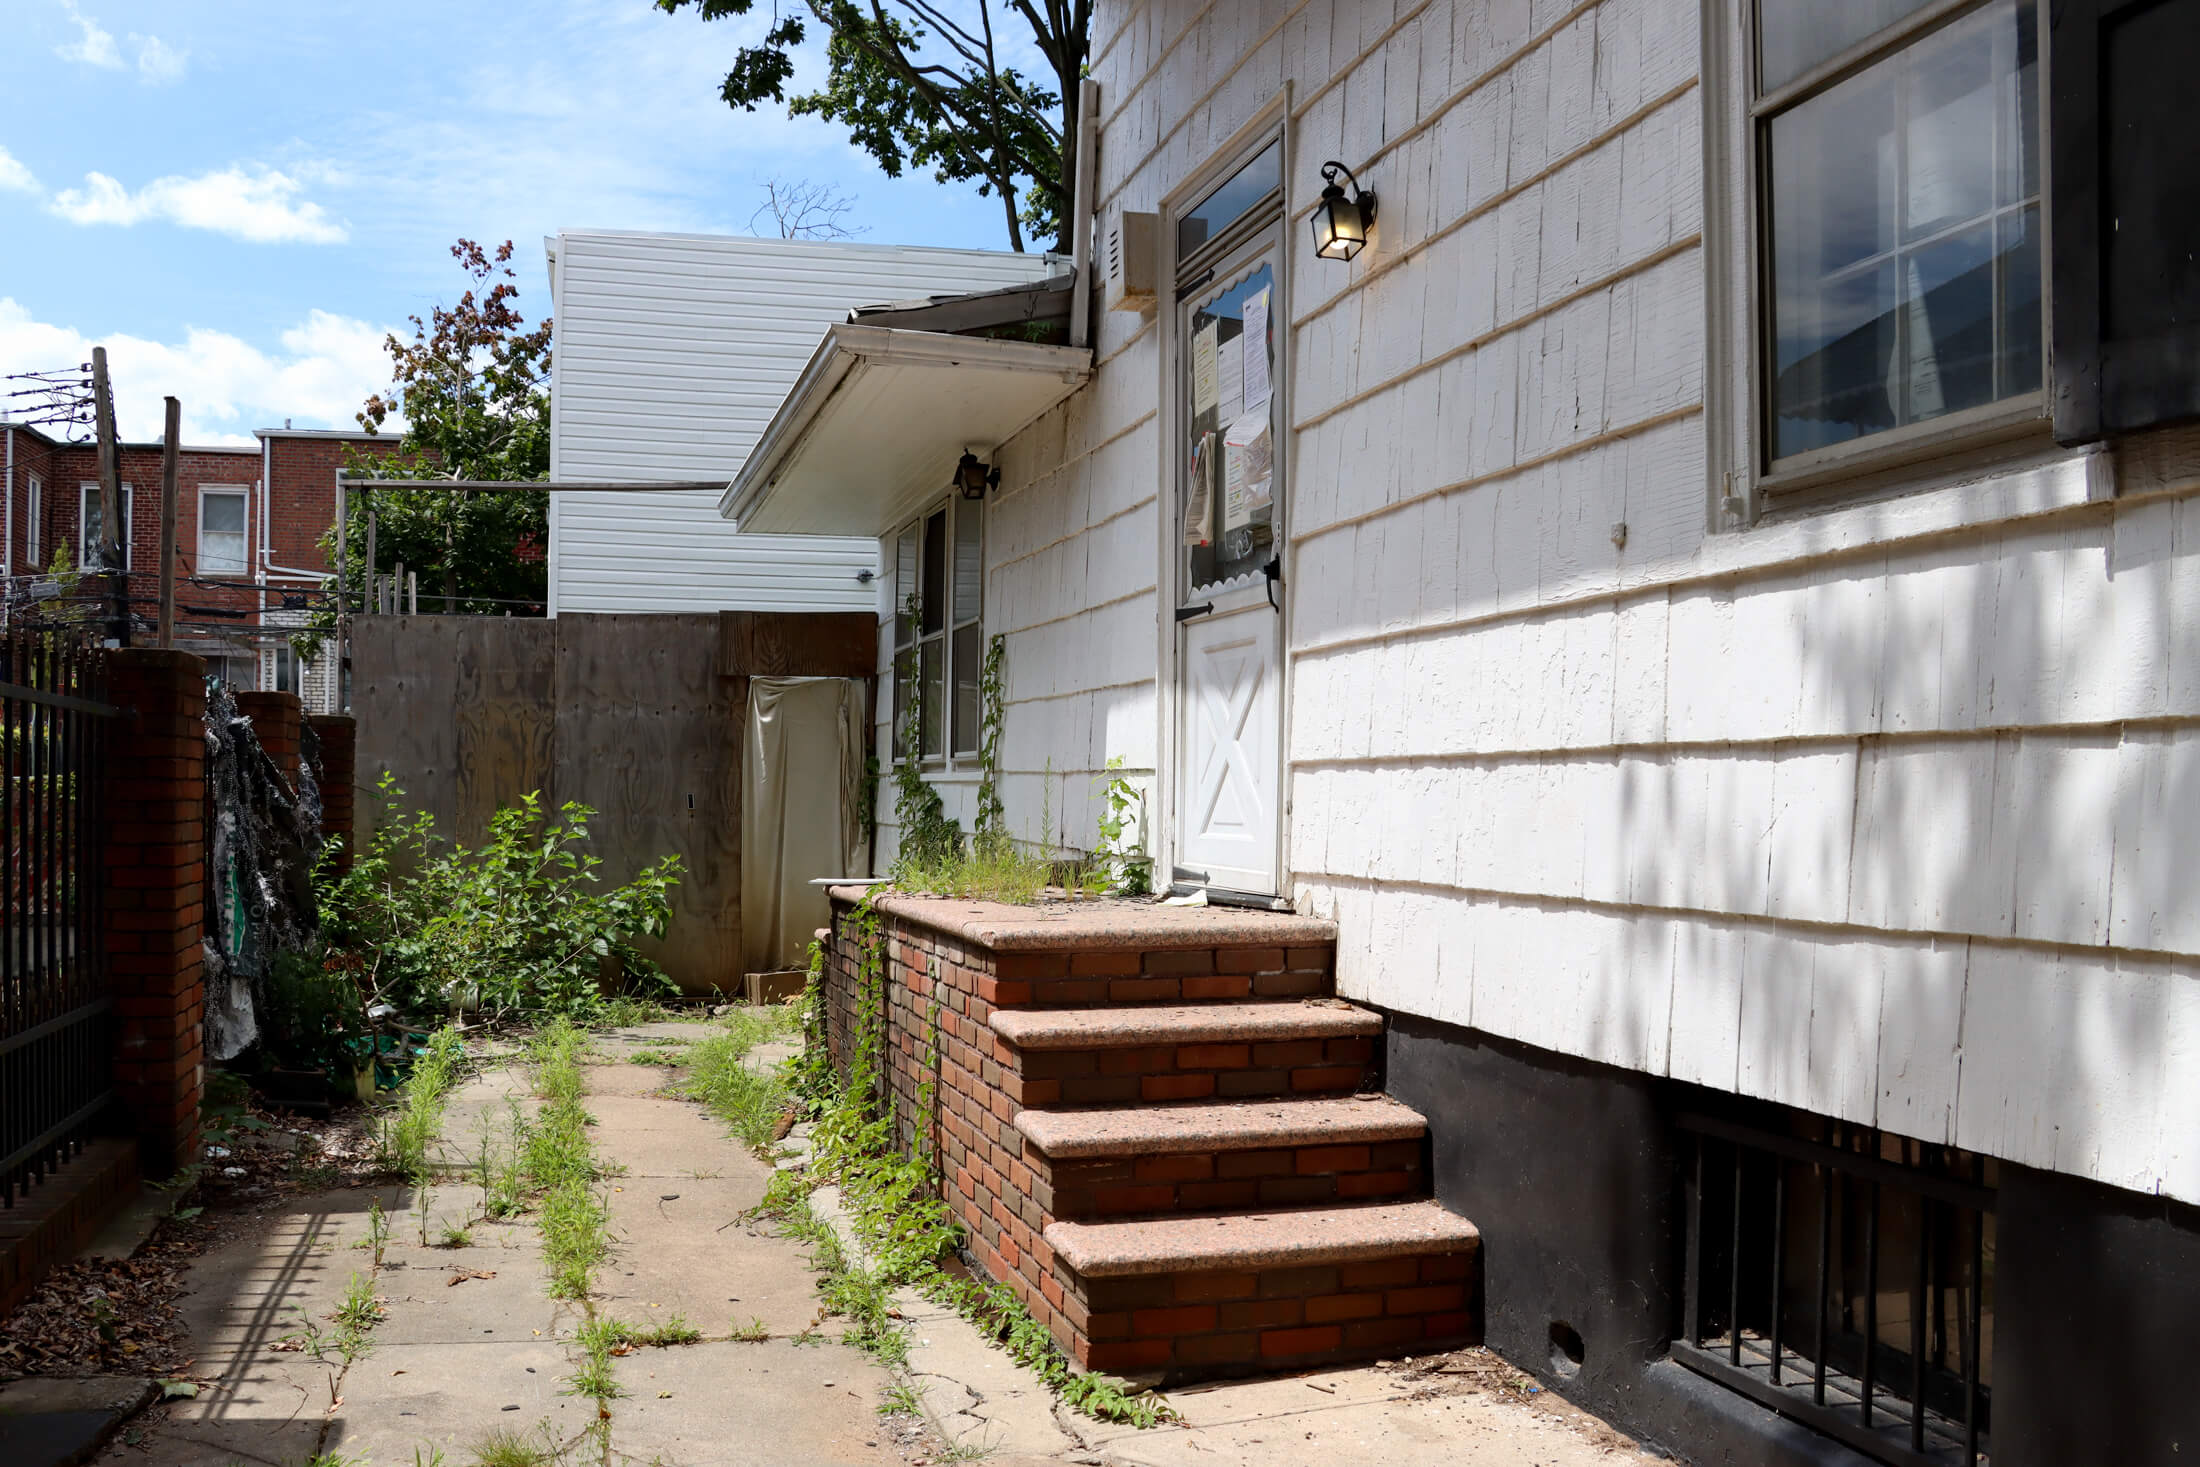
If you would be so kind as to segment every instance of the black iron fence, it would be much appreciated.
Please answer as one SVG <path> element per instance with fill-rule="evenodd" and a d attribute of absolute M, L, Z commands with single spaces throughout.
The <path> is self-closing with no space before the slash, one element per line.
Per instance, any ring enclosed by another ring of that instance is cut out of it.
<path fill-rule="evenodd" d="M 17 630 L 0 637 L 0 825 L 5 827 L 5 857 L 0 862 L 0 1181 L 0 1207 L 11 1208 L 46 1173 L 82 1148 L 113 1105 L 112 1024 L 103 942 L 100 777 L 113 708 L 105 701 L 104 654 L 88 629 Z"/>
<path fill-rule="evenodd" d="M 1684 1336 L 1671 1350 L 1676 1361 L 1896 1467 L 1972 1467 L 1989 1459 L 1995 1176 L 1990 1159 L 1835 1121 L 1789 1113 L 1781 1130 L 1695 1113 L 1678 1118 L 1695 1145 L 1686 1190 L 1688 1236 Z"/>

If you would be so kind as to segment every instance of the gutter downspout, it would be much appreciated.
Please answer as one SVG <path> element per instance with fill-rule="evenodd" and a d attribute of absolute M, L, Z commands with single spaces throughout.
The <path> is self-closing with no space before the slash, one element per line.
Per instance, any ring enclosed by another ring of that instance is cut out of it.
<path fill-rule="evenodd" d="M 1089 346 L 1092 293 L 1091 270 L 1093 247 L 1091 215 L 1095 177 L 1095 155 L 1098 133 L 1099 84 L 1095 80 L 1080 80 L 1079 115 L 1073 196 L 1072 247 L 1073 279 L 1068 330 L 1068 345 L 1080 348 Z"/>

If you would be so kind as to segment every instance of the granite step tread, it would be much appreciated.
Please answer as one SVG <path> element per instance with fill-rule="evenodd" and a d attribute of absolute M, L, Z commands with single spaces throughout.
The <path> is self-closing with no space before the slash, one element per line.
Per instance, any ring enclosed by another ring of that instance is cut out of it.
<path fill-rule="evenodd" d="M 1478 1246 L 1479 1234 L 1473 1223 L 1429 1199 L 1410 1202 L 1116 1222 L 1053 1222 L 1045 1230 L 1044 1239 L 1060 1260 L 1087 1278 L 1134 1276 L 1209 1271 L 1241 1271 L 1471 1251 Z"/>
<path fill-rule="evenodd" d="M 1385 1095 L 1371 1094 L 1338 1098 L 1269 1099 L 1226 1103 L 1140 1106 L 1113 1110 L 1023 1110 L 1014 1118 L 1017 1129 L 1041 1153 L 1056 1161 L 1330 1145 L 1365 1144 L 1421 1138 L 1428 1128 L 1423 1115 Z"/>
<path fill-rule="evenodd" d="M 1077 1050 L 1165 1045 L 1339 1038 L 1380 1035 L 1385 1024 L 1380 1015 L 1336 999 L 1293 1002 L 1166 1005 L 1096 1009 L 999 1009 L 988 1022 L 1003 1039 L 1023 1050 Z"/>

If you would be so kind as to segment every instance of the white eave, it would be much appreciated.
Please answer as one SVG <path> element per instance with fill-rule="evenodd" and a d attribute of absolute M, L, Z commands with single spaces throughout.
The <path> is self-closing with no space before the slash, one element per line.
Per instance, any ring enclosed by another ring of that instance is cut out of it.
<path fill-rule="evenodd" d="M 1092 352 L 1085 348 L 842 323 L 831 326 L 720 502 L 720 511 L 746 532 L 877 536 L 948 486 L 951 472 L 967 447 L 989 448 L 1005 442 L 1083 385 L 1092 375 Z"/>

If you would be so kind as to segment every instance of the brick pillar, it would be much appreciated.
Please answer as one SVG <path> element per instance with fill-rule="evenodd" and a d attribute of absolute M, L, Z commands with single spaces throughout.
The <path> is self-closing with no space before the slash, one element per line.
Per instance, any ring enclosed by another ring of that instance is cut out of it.
<path fill-rule="evenodd" d="M 296 694 L 260 691 L 236 693 L 235 698 L 240 713 L 250 720 L 260 744 L 273 760 L 292 789 L 296 788 L 303 714 L 302 700 Z"/>
<path fill-rule="evenodd" d="M 339 872 L 350 870 L 354 840 L 354 789 L 356 726 L 353 716 L 337 714 L 312 714 L 308 720 L 318 740 L 320 753 L 319 790 L 322 806 L 321 831 L 325 839 L 342 842 L 334 863 Z"/>
<path fill-rule="evenodd" d="M 137 1131 L 144 1175 L 160 1179 L 174 1174 L 196 1157 L 205 994 L 201 942 L 206 871 L 204 661 L 187 653 L 155 649 L 123 649 L 109 653 L 110 701 L 123 711 L 111 724 L 102 778 L 105 834 L 105 945 L 117 1021 L 116 1090 Z"/>

